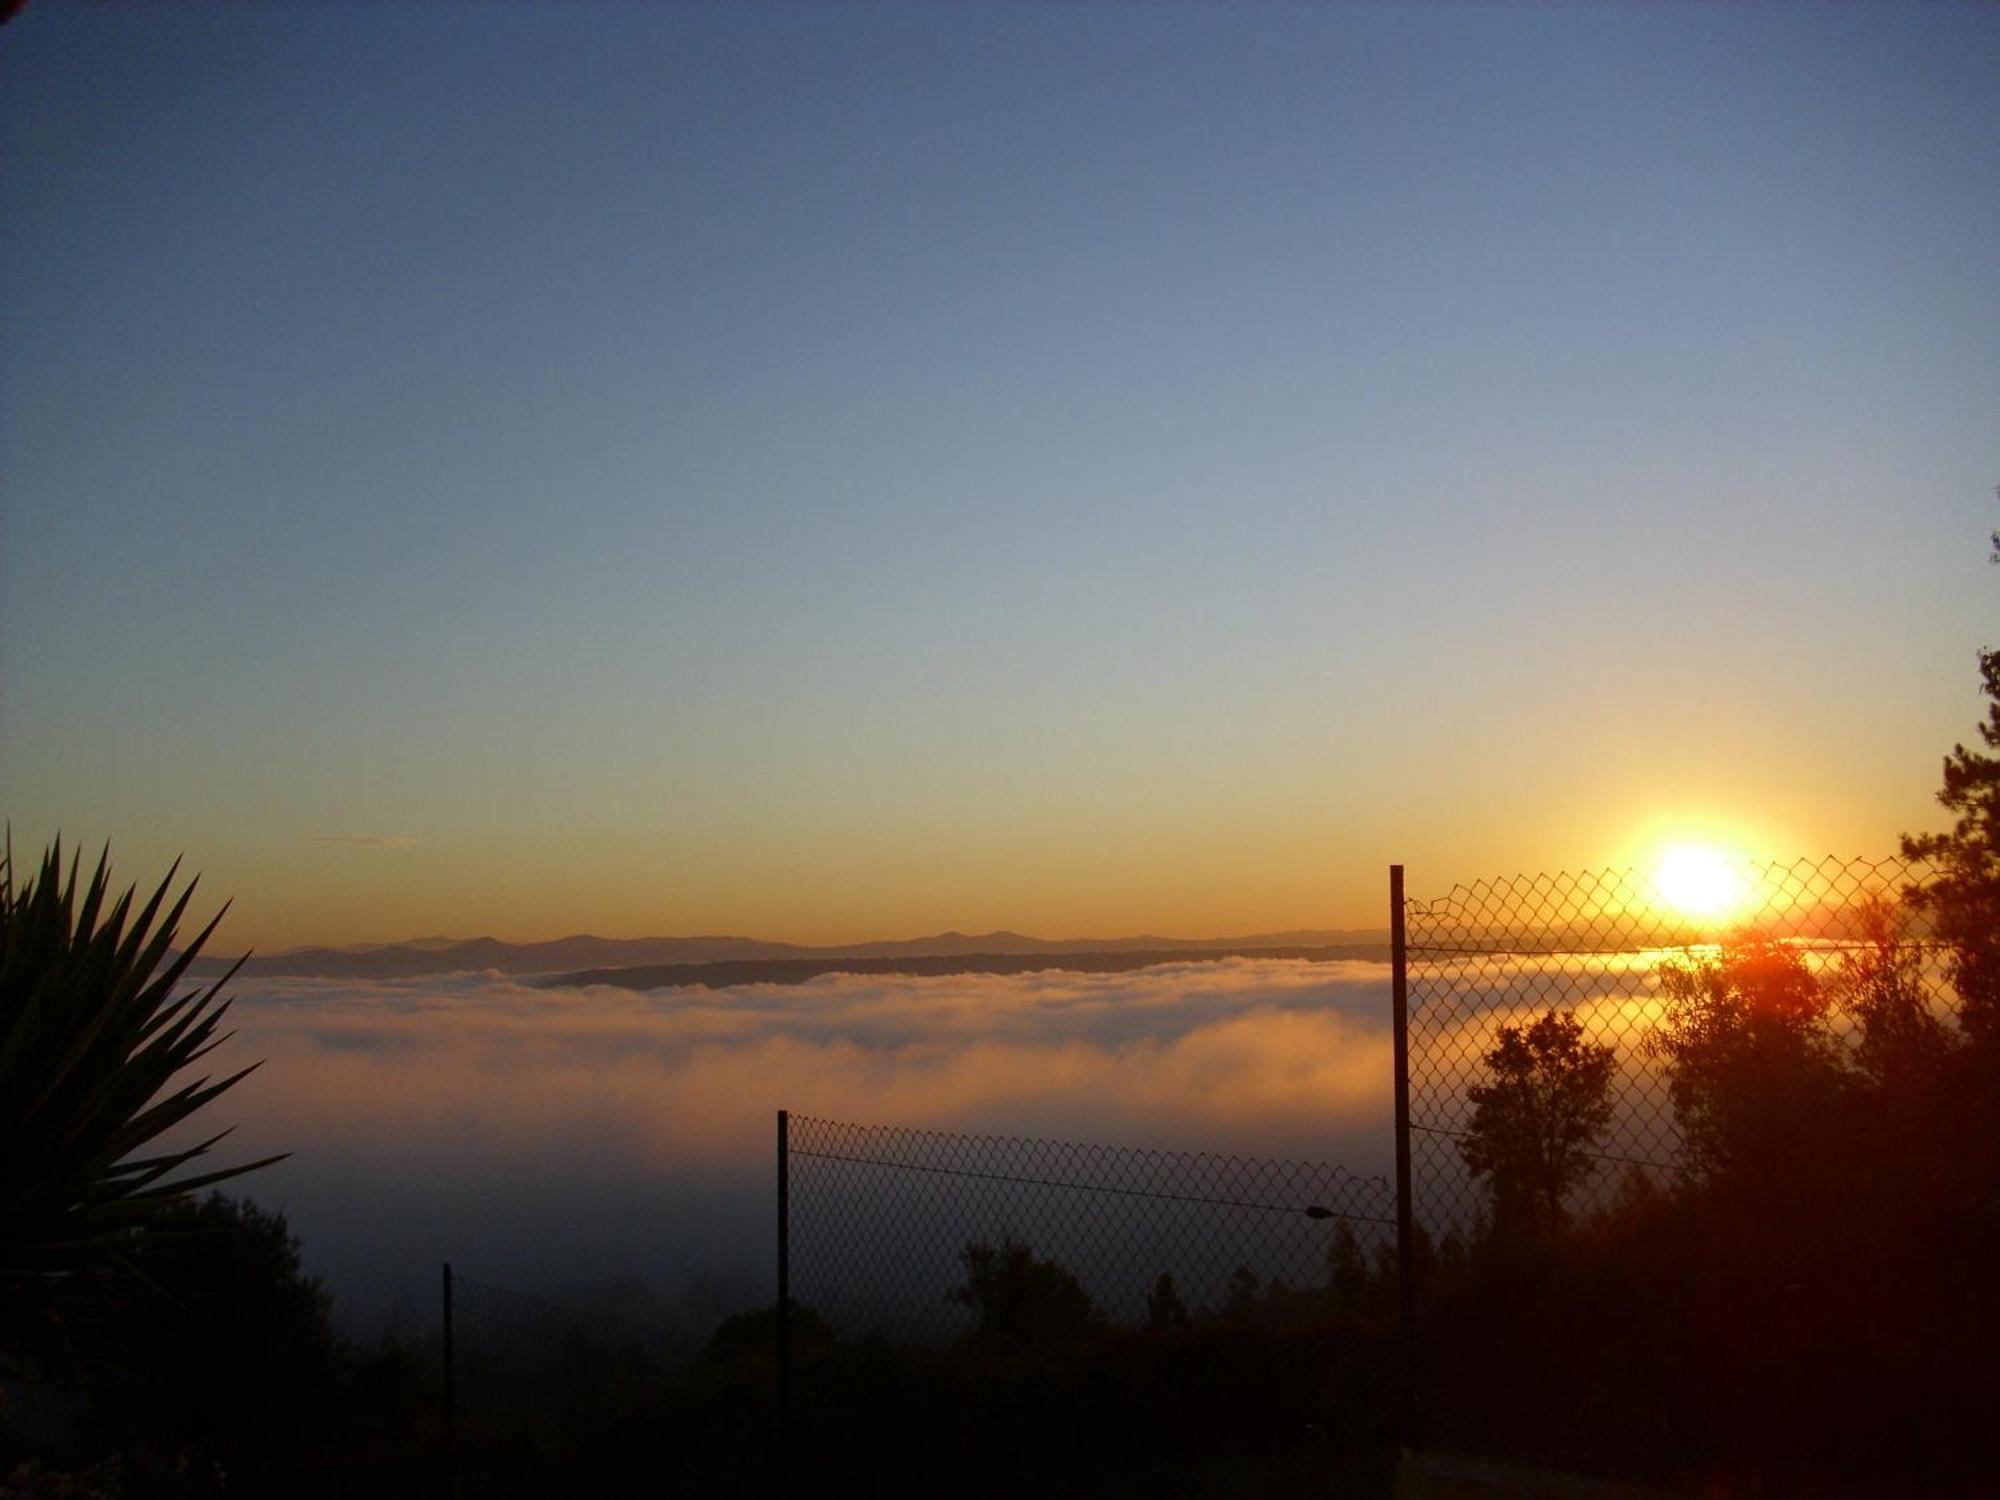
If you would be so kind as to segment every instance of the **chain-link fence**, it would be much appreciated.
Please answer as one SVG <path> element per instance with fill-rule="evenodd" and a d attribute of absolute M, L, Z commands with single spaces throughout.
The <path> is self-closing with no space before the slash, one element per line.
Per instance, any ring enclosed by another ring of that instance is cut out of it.
<path fill-rule="evenodd" d="M 1267 1317 L 1305 1311 L 1343 1275 L 1364 1274 L 1388 1259 L 1394 1243 L 1394 1192 L 1384 1178 L 1357 1176 L 1336 1165 L 863 1125 L 791 1115 L 781 1117 L 781 1184 L 787 1184 L 790 1299 L 842 1331 L 938 1345 L 980 1332 L 1008 1319 L 1071 1318 L 1109 1326 L 1157 1325 L 1255 1309 Z"/>
<path fill-rule="evenodd" d="M 1701 984 L 1734 954 L 1757 954 L 1795 974 L 1817 1012 L 1815 1033 L 1853 1055 L 1866 1047 L 1868 1006 L 1894 986 L 1943 1019 L 1955 1007 L 1944 956 L 1910 897 L 1930 880 L 1928 866 L 1897 859 L 1754 864 L 1691 854 L 1666 860 L 1658 870 L 1519 876 L 1458 885 L 1440 900 L 1405 902 L 1408 1051 L 1408 1140 L 1413 1221 L 1434 1240 L 1470 1236 L 1491 1210 L 1488 1187 L 1468 1169 L 1466 1150 L 1475 1109 L 1473 1088 L 1495 1081 L 1488 1059 L 1508 1028 L 1520 1030 L 1551 1009 L 1574 1016 L 1588 1044 L 1612 1049 L 1608 1116 L 1583 1148 L 1586 1166 L 1568 1192 L 1569 1207 L 1580 1214 L 1605 1203 L 1637 1172 L 1659 1187 L 1679 1179 L 1690 1166 L 1686 1123 L 1676 1114 L 1661 1029 L 1673 994 Z"/>
<path fill-rule="evenodd" d="M 1406 1212 L 1403 1328 L 1411 1378 L 1405 1430 L 1419 1443 L 1678 1481 L 1738 1467 L 1829 1493 L 1976 1493 L 1966 1479 L 1991 1468 L 1976 1442 L 1994 1401 L 1993 1337 L 2000 1311 L 1989 1273 L 2000 1228 L 2000 1091 L 1983 990 L 1967 974 L 1988 940 L 1962 888 L 1925 863 L 1896 859 L 1737 863 L 1686 853 L 1653 869 L 1476 881 L 1434 901 L 1398 901 L 1400 870 L 1391 873 L 1399 1050 L 1399 1208 Z"/>

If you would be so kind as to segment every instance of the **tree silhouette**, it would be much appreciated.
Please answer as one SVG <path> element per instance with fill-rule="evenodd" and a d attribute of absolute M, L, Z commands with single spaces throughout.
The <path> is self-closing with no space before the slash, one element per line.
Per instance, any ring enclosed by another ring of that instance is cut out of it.
<path fill-rule="evenodd" d="M 1262 1282 L 1258 1275 L 1246 1265 L 1238 1265 L 1232 1273 L 1228 1285 L 1224 1309 L 1225 1316 L 1246 1317 L 1255 1311 L 1263 1292 Z"/>
<path fill-rule="evenodd" d="M 1906 939 L 1906 909 L 1880 895 L 1864 899 L 1857 911 L 1859 943 L 1843 955 L 1824 981 L 1831 994 L 1860 1025 L 1855 1057 L 1866 1083 L 1876 1090 L 1899 1096 L 1934 1088 L 1962 1037 L 1934 1012 L 1925 982 L 1923 949 Z"/>
<path fill-rule="evenodd" d="M 1957 744 L 1944 763 L 1938 801 L 1955 816 L 1950 832 L 1903 837 L 1903 854 L 1933 863 L 1930 882 L 1904 892 L 1910 906 L 1931 916 L 1935 935 L 1948 946 L 1948 973 L 1958 997 L 1958 1031 L 1939 1040 L 1898 1033 L 1898 1043 L 1914 1042 L 1921 1062 L 1924 1049 L 1945 1053 L 1935 1072 L 1941 1086 L 1922 1091 L 1938 1103 L 1925 1177 L 1938 1186 L 1948 1238 L 1990 1264 L 2000 1240 L 2000 755 L 1986 752 L 2000 751 L 2000 650 L 1989 648 L 1978 653 L 1987 713 L 1977 729 L 1985 752 Z M 2000 563 L 2000 530 L 1991 534 L 1990 560 Z M 1989 1328 L 2000 1324 L 2000 1307 L 1990 1302 Z M 1910 1049 L 1899 1045 L 1894 1060 L 1907 1061 Z"/>
<path fill-rule="evenodd" d="M 1560 1228 L 1566 1221 L 1565 1199 L 1570 1189 L 1593 1168 L 1588 1148 L 1609 1122 L 1613 1049 L 1586 1041 L 1574 1013 L 1551 1009 L 1529 1025 L 1501 1027 L 1496 1045 L 1484 1055 L 1489 1080 L 1467 1090 L 1475 1110 L 1459 1151 L 1472 1173 L 1490 1182 L 1495 1234 L 1541 1236 Z"/>
<path fill-rule="evenodd" d="M 333 1377 L 336 1345 L 330 1322 L 330 1298 L 320 1281 L 301 1268 L 300 1245 L 283 1214 L 217 1194 L 183 1198 L 164 1207 L 130 1248 L 136 1272 L 158 1295 L 138 1300 L 132 1316 L 130 1364 L 117 1388 L 119 1404 L 154 1430 L 183 1435 L 226 1432 L 240 1440 L 269 1444 L 323 1401 Z"/>
<path fill-rule="evenodd" d="M 1343 1219 L 1337 1225 L 1327 1252 L 1328 1286 L 1341 1306 L 1351 1308 L 1359 1306 L 1369 1285 L 1370 1274 L 1357 1238 L 1350 1224 Z"/>
<path fill-rule="evenodd" d="M 1797 951 L 1783 942 L 1753 935 L 1724 944 L 1718 955 L 1667 962 L 1659 971 L 1665 1014 L 1647 1041 L 1650 1050 L 1667 1061 L 1672 1099 L 1690 1167 L 1701 1176 L 1747 1175 L 1764 1184 L 1776 1184 L 1810 1158 L 1813 1131 L 1839 1103 L 1844 1084 L 1843 1052 L 1826 1024 L 1830 998 Z"/>
<path fill-rule="evenodd" d="M 731 1315 L 718 1325 L 703 1350 L 699 1361 L 705 1372 L 732 1377 L 753 1374 L 765 1376 L 775 1368 L 779 1344 L 780 1311 L 775 1305 Z M 787 1307 L 784 1318 L 790 1354 L 795 1358 L 826 1353 L 836 1342 L 836 1330 L 815 1308 L 795 1301 Z"/>
<path fill-rule="evenodd" d="M 997 1247 L 981 1242 L 968 1243 L 960 1253 L 967 1275 L 966 1283 L 949 1293 L 950 1299 L 971 1307 L 977 1316 L 971 1339 L 1006 1352 L 1071 1342 L 1101 1328 L 1103 1320 L 1074 1274 L 1055 1260 L 1038 1258 L 1026 1244 L 1006 1237 Z"/>
<path fill-rule="evenodd" d="M 1956 745 L 1943 764 L 1943 784 L 1936 799 L 1955 816 L 1951 832 L 1902 837 L 1903 855 L 1932 862 L 1938 869 L 1929 885 L 1909 892 L 1911 904 L 1934 913 L 1937 935 L 1950 945 L 1952 978 L 1961 1000 L 1960 1020 L 1973 1041 L 1988 1050 L 2000 1047 L 2000 757 Z M 1978 659 L 1988 711 L 1977 732 L 1988 750 L 2000 750 L 2000 650 L 1982 649 Z M 1992 559 L 2000 563 L 2000 531 L 1992 536 Z"/>
<path fill-rule="evenodd" d="M 1171 1272 L 1161 1271 L 1147 1299 L 1148 1326 L 1159 1329 L 1183 1327 L 1189 1322 L 1189 1314 Z"/>

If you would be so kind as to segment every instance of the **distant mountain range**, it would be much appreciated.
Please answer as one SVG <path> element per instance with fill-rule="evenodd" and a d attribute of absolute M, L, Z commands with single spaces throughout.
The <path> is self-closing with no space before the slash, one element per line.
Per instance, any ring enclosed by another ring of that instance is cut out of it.
<path fill-rule="evenodd" d="M 1161 964 L 1215 961 L 1246 957 L 1327 962 L 1342 960 L 1388 961 L 1390 950 L 1385 942 L 1267 946 L 1192 946 L 1167 949 L 1066 950 L 1012 953 L 918 954 L 871 957 L 782 958 L 600 968 L 538 978 L 532 983 L 551 988 L 602 984 L 634 989 L 692 986 L 715 988 L 751 984 L 800 984 L 829 973 L 934 976 L 971 973 L 1014 974 L 1051 970 L 1097 973 L 1125 972 Z"/>
<path fill-rule="evenodd" d="M 653 980 L 654 984 L 767 982 L 749 977 L 724 977 L 725 968 L 697 978 L 692 971 L 719 965 L 768 974 L 774 981 L 826 972 L 1018 972 L 1042 967 L 1129 968 L 1154 963 L 1246 955 L 1371 957 L 1387 950 L 1388 934 L 1381 930 L 1303 930 L 1218 939 L 1177 939 L 1148 935 L 1118 938 L 1043 939 L 1006 931 L 972 934 L 953 931 L 920 938 L 812 947 L 729 935 L 619 939 L 580 935 L 533 943 L 510 943 L 486 937 L 463 940 L 434 937 L 381 946 L 309 947 L 247 960 L 242 975 L 377 979 L 408 978 L 467 971 L 556 977 L 556 983 L 629 983 L 619 972 L 654 970 L 690 976 Z M 211 977 L 225 971 L 230 960 L 205 955 L 190 972 Z M 1119 963 L 1085 964 L 1086 957 L 1117 958 Z M 1079 960 L 1071 963 L 1022 962 L 1056 957 Z"/>

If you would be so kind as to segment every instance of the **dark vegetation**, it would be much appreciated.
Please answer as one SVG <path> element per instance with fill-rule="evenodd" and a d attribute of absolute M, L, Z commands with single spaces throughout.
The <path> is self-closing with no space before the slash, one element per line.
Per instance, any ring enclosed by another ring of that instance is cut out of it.
<path fill-rule="evenodd" d="M 86 1374 L 61 1366 L 10 1370 L 0 1444 L 0 1496 L 85 1497 L 421 1493 L 421 1476 L 440 1472 L 441 1417 L 436 1351 L 392 1344 L 360 1349 L 336 1339 L 329 1325 L 327 1292 L 299 1269 L 299 1247 L 282 1216 L 216 1194 L 184 1199 L 160 1212 L 133 1249 L 132 1268 L 137 1287 L 118 1322 L 115 1342 L 94 1335 Z"/>
<path fill-rule="evenodd" d="M 1469 1239 L 1424 1257 L 1417 1340 L 1421 1435 L 1434 1443 L 1573 1467 L 1727 1482 L 1731 1493 L 1993 1493 L 1984 1436 L 2000 1387 L 1994 1362 L 2000 1310 L 1994 1057 L 1975 1032 L 1936 1016 L 1911 978 L 1913 951 L 1885 932 L 1882 941 L 1815 975 L 1796 951 L 1752 937 L 1662 970 L 1665 1016 L 1650 1041 L 1668 1071 L 1687 1170 L 1667 1183 L 1629 1167 L 1606 1206 L 1579 1216 L 1550 1201 L 1547 1141 L 1575 1135 L 1553 1123 L 1474 1136 L 1464 1154 L 1489 1182 L 1491 1210 Z M 1572 1058 L 1567 1090 L 1542 1096 L 1574 1126 L 1591 1115 L 1590 1066 Z"/>
<path fill-rule="evenodd" d="M 1610 1083 L 1616 1059 L 1611 1048 L 1583 1041 L 1583 1027 L 1573 1016 L 1551 1010 L 1528 1026 L 1502 1027 L 1495 1047 L 1484 1056 L 1489 1078 L 1468 1091 L 1475 1110 L 1461 1152 L 1471 1172 L 1490 1181 L 1494 1233 L 1508 1239 L 1547 1236 L 1567 1223 L 1566 1199 L 1572 1186 L 1593 1168 L 1587 1150 L 1608 1123 L 1611 1113 Z"/>
<path fill-rule="evenodd" d="M 790 1400 L 778 1405 L 776 1309 L 726 1319 L 694 1361 L 664 1359 L 636 1343 L 584 1332 L 524 1334 L 458 1350 L 456 1492 L 467 1497 L 656 1492 L 690 1495 L 817 1493 L 899 1495 L 965 1494 L 1183 1495 L 1388 1494 L 1394 1463 L 1393 1276 L 1375 1266 L 1337 1287 L 1335 1256 L 1325 1285 L 1301 1293 L 1262 1285 L 1246 1271 L 1224 1308 L 1186 1310 L 1171 1291 L 1146 1327 L 1109 1327 L 1070 1272 L 1019 1244 L 965 1247 L 966 1280 L 955 1292 L 977 1315 L 961 1341 L 931 1348 L 840 1334 L 809 1308 L 792 1309 Z M 0 1479 L 0 1496 L 435 1495 L 446 1492 L 444 1388 L 435 1340 L 352 1349 L 327 1337 L 321 1289 L 301 1276 L 282 1220 L 215 1198 L 187 1210 L 193 1235 L 173 1249 L 186 1274 L 132 1335 L 130 1365 L 103 1388 L 72 1438 Z"/>
<path fill-rule="evenodd" d="M 1335 1290 L 1331 1257 L 1326 1284 L 1302 1293 L 1260 1286 L 1247 1270 L 1225 1308 L 1188 1310 L 1167 1276 L 1154 1283 L 1153 1315 L 1144 1327 L 1112 1327 L 1073 1274 L 1017 1240 L 963 1247 L 963 1282 L 942 1294 L 968 1308 L 972 1322 L 957 1343 L 926 1348 L 837 1332 L 808 1307 L 792 1309 L 790 1402 L 782 1415 L 777 1404 L 777 1313 L 770 1307 L 725 1321 L 691 1370 L 664 1371 L 567 1430 L 506 1404 L 484 1409 L 468 1434 L 464 1473 L 469 1494 L 537 1494 L 564 1482 L 614 1493 L 641 1481 L 684 1494 L 809 1493 L 1020 1495 L 1256 1495 L 1299 1492 L 1387 1494 L 1394 1459 L 1392 1285 L 1370 1267 L 1346 1293 Z"/>
<path fill-rule="evenodd" d="M 0 866 L 0 1360 L 89 1362 L 114 1348 L 143 1282 L 133 1263 L 139 1235 L 184 1194 L 268 1164 L 277 1158 L 174 1178 L 184 1168 L 200 1165 L 219 1136 L 177 1147 L 161 1141 L 250 1070 L 217 1080 L 184 1078 L 221 1040 L 222 982 L 176 996 L 174 990 L 221 914 L 179 955 L 172 954 L 176 929 L 194 890 L 192 883 L 169 905 L 173 870 L 142 904 L 133 889 L 112 897 L 107 856 L 84 883 L 74 858 L 65 875 L 59 844 L 47 850 L 36 873 L 17 886 L 10 844 Z"/>
<path fill-rule="evenodd" d="M 1487 1189 L 1489 1210 L 1470 1235 L 1420 1255 L 1416 1438 L 1571 1467 L 1694 1478 L 1732 1494 L 2000 1494 L 1989 1435 L 2000 1392 L 2000 798 L 2000 653 L 1980 654 L 1988 707 L 1980 750 L 1954 749 L 1938 800 L 1955 816 L 1951 832 L 1904 839 L 1904 856 L 1928 862 L 1934 877 L 1906 892 L 1881 892 L 1858 913 L 1858 939 L 1831 961 L 1752 931 L 1660 967 L 1661 1017 L 1645 1044 L 1665 1072 L 1682 1147 L 1681 1172 L 1663 1180 L 1631 1166 L 1606 1205 L 1582 1216 L 1570 1211 L 1575 1188 L 1605 1166 L 1590 1151 L 1608 1120 L 1609 1057 L 1560 1009 L 1499 1033 L 1460 1154 Z M 1942 960 L 1950 995 L 1925 971 Z"/>
<path fill-rule="evenodd" d="M 193 1118 L 247 1073 L 188 1077 L 224 1038 L 221 981 L 175 993 L 220 915 L 182 950 L 173 941 L 195 887 L 170 900 L 174 871 L 142 902 L 134 889 L 113 897 L 106 857 L 86 882 L 53 846 L 30 878 L 17 882 L 10 848 L 0 870 L 0 1495 L 101 1496 L 280 1492 L 337 1449 L 364 1464 L 373 1432 L 408 1429 L 396 1405 L 415 1389 L 403 1350 L 365 1357 L 335 1344 L 322 1288 L 301 1274 L 297 1246 L 283 1218 L 203 1191 L 278 1159 L 209 1168 L 221 1132 L 184 1144 Z"/>

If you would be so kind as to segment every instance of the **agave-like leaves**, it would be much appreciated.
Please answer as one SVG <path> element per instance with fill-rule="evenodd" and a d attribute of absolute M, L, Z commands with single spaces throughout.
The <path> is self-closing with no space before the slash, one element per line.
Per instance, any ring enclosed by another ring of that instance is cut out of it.
<path fill-rule="evenodd" d="M 0 859 L 0 1347 L 21 1351 L 34 1335 L 117 1299 L 118 1276 L 130 1238 L 164 1202 L 283 1159 L 277 1155 L 237 1166 L 174 1175 L 204 1158 L 226 1131 L 189 1145 L 164 1145 L 159 1139 L 239 1081 L 255 1064 L 219 1078 L 181 1076 L 230 1036 L 217 1030 L 229 1006 L 220 994 L 235 968 L 207 987 L 173 992 L 221 919 L 221 912 L 178 953 L 172 945 L 196 882 L 168 903 L 179 862 L 135 911 L 136 888 L 110 900 L 108 849 L 81 891 L 74 857 L 65 878 L 59 840 L 44 853 L 37 875 L 16 888 L 11 846 Z"/>

